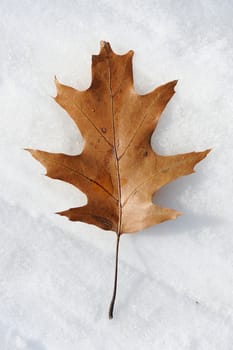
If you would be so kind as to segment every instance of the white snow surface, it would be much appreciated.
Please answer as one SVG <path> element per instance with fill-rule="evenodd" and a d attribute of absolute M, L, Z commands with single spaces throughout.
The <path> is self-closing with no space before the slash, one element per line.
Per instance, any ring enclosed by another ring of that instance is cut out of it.
<path fill-rule="evenodd" d="M 190 0 L 131 1 L 87 0 L 21 1 L 1 0 L 0 7 L 0 203 L 0 350 L 124 350 L 220 350 L 233 350 L 233 234 L 232 229 L 233 161 L 232 157 L 233 137 L 233 2 L 225 0 Z M 131 49 L 135 50 L 134 63 L 135 86 L 139 93 L 146 93 L 158 85 L 179 78 L 175 96 L 169 104 L 152 139 L 153 148 L 164 155 L 214 148 L 209 156 L 196 167 L 196 173 L 175 181 L 163 188 L 155 198 L 156 203 L 181 211 L 184 215 L 175 220 L 152 227 L 136 234 L 122 236 L 120 248 L 119 283 L 114 319 L 109 322 L 107 312 L 113 285 L 115 234 L 78 222 L 72 222 L 53 213 L 86 203 L 86 196 L 71 185 L 42 176 L 46 170 L 22 149 L 27 147 L 78 155 L 82 149 L 82 137 L 73 122 L 51 97 L 55 95 L 54 74 L 63 83 L 83 90 L 89 86 L 91 77 L 90 69 L 91 55 L 98 53 L 100 40 L 110 41 L 115 52 L 122 54 Z"/>

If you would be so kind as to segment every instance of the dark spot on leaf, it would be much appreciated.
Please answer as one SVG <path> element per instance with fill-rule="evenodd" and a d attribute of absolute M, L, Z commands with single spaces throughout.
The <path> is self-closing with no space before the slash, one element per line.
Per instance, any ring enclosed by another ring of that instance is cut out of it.
<path fill-rule="evenodd" d="M 106 133 L 107 129 L 105 128 L 101 128 L 101 131 L 104 133 Z"/>
<path fill-rule="evenodd" d="M 101 81 L 95 77 L 95 79 L 93 79 L 92 84 L 92 89 L 94 89 L 94 90 L 99 88 L 101 85 Z"/>
<path fill-rule="evenodd" d="M 112 229 L 113 225 L 112 222 L 105 218 L 100 216 L 92 215 L 95 220 L 104 226 L 104 228 L 109 230 Z"/>

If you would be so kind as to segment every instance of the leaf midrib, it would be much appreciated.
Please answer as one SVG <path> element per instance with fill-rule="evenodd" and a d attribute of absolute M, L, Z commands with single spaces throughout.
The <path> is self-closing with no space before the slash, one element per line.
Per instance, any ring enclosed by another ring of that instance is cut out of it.
<path fill-rule="evenodd" d="M 118 195 L 118 218 L 117 233 L 118 237 L 122 232 L 121 231 L 122 213 L 121 192 L 121 182 L 119 165 L 119 161 L 116 146 L 116 136 L 115 123 L 115 119 L 113 103 L 112 81 L 111 67 L 110 60 L 110 59 L 108 55 L 109 53 L 105 45 L 105 49 L 107 56 L 106 56 L 108 64 L 109 76 L 109 88 L 111 103 L 112 124 L 113 138 L 113 148 L 115 160 L 116 172 L 117 181 Z"/>

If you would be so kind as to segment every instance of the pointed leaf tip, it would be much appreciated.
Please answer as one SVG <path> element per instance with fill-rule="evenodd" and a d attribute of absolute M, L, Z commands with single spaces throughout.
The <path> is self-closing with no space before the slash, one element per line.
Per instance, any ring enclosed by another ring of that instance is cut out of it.
<path fill-rule="evenodd" d="M 59 81 L 56 76 L 55 74 L 54 78 L 54 82 L 57 87 L 61 85 Z"/>
<path fill-rule="evenodd" d="M 62 85 L 57 78 L 55 74 L 54 78 L 54 82 L 56 87 L 57 92 L 56 96 L 52 97 L 54 96 L 50 96 L 55 100 L 55 102 L 58 96 L 62 91 Z"/>
<path fill-rule="evenodd" d="M 176 85 L 177 85 L 178 81 L 179 80 L 174 80 L 175 81 L 172 81 L 174 89 Z"/>
<path fill-rule="evenodd" d="M 113 52 L 113 51 L 109 42 L 101 40 L 100 43 L 100 54 L 103 53 L 107 52 L 108 53 Z"/>
<path fill-rule="evenodd" d="M 171 81 L 166 84 L 164 84 L 172 88 L 173 89 L 173 93 L 177 92 L 175 90 L 175 88 L 178 82 L 178 80 L 175 80 Z"/>
<path fill-rule="evenodd" d="M 32 154 L 33 155 L 34 150 L 29 148 L 23 148 L 24 150 Z"/>

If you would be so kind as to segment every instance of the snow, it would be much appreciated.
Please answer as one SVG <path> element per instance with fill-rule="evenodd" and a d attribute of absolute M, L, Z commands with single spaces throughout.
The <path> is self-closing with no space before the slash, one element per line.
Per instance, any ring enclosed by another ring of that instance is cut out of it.
<path fill-rule="evenodd" d="M 137 0 L 133 2 L 101 0 L 97 2 L 87 1 L 10 1 L 2 0 L 0 4 L 1 21 L 0 62 L 0 220 L 1 224 L 0 243 L 0 349 L 7 350 L 106 350 L 134 349 L 177 350 L 231 350 L 233 342 L 233 243 L 232 224 L 233 164 L 232 160 L 233 134 L 232 112 L 233 6 L 231 1 L 168 1 Z M 51 97 L 55 95 L 54 74 L 62 82 L 83 90 L 90 85 L 90 56 L 99 52 L 99 40 L 110 41 L 115 52 L 124 53 L 131 49 L 135 51 L 134 62 L 135 84 L 138 93 L 145 93 L 155 86 L 179 78 L 175 95 L 164 113 L 152 140 L 153 147 L 163 155 L 213 148 L 211 154 L 196 167 L 196 173 L 178 180 L 164 187 L 155 198 L 156 202 L 184 213 L 176 220 L 155 226 L 134 235 L 123 235 L 120 247 L 119 283 L 114 320 L 108 321 L 107 311 L 112 292 L 114 264 L 115 235 L 92 226 L 71 222 L 52 213 L 72 207 L 84 205 L 86 197 L 70 185 L 44 177 L 44 168 L 22 149 L 28 147 L 77 155 L 82 149 L 82 139 L 73 122 Z"/>

